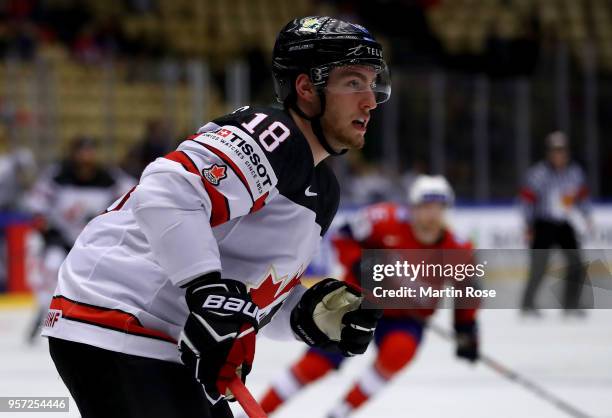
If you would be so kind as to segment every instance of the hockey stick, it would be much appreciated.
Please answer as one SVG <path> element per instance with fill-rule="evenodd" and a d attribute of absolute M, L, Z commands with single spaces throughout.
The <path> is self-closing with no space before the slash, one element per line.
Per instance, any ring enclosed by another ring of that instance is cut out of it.
<path fill-rule="evenodd" d="M 589 418 L 589 416 L 550 392 L 516 372 L 510 369 L 491 357 L 481 353 L 478 358 L 480 362 L 498 373 L 509 380 L 522 386 L 533 393 L 541 399 L 548 401 L 570 416 L 577 418 Z M 435 333 L 441 337 L 449 341 L 454 341 L 456 337 L 453 333 L 433 323 L 428 323 L 427 326 Z"/>
<path fill-rule="evenodd" d="M 239 403 L 249 418 L 267 418 L 267 415 L 238 376 L 236 376 L 229 384 L 228 386 L 234 396 Z"/>

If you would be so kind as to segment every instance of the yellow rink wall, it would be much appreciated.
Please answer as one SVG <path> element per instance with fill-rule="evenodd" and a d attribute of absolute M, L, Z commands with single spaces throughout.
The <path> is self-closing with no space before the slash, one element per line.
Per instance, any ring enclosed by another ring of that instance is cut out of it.
<path fill-rule="evenodd" d="M 35 299 L 32 294 L 28 293 L 5 293 L 0 295 L 0 310 L 5 310 L 19 308 L 34 307 L 35 303 Z"/>

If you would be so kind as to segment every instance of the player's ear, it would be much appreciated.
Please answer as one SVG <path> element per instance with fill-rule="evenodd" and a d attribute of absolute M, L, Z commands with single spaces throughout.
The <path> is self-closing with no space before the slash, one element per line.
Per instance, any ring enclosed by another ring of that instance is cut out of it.
<path fill-rule="evenodd" d="M 316 100 L 317 96 L 315 89 L 310 79 L 306 74 L 303 73 L 298 75 L 295 81 L 295 85 L 297 96 L 298 98 L 303 100 L 308 103 L 312 103 Z"/>

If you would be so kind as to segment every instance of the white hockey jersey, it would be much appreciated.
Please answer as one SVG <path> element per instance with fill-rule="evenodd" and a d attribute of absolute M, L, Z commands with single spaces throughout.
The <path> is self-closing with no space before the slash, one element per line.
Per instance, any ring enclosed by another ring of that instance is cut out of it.
<path fill-rule="evenodd" d="M 170 154 L 153 162 L 145 169 L 138 185 L 110 207 L 106 213 L 93 219 L 81 234 L 60 270 L 59 281 L 45 324 L 43 335 L 79 342 L 118 352 L 178 362 L 177 340 L 188 314 L 182 285 L 206 272 L 221 270 L 222 277 L 244 281 L 261 312 L 262 333 L 277 339 L 293 339 L 288 316 L 304 291 L 299 279 L 315 252 L 337 209 L 339 196 L 338 184 L 331 170 L 322 162 L 315 167 L 309 145 L 288 114 L 279 109 L 246 107 L 207 124 Z"/>
<path fill-rule="evenodd" d="M 53 244 L 63 247 L 68 251 L 75 241 L 82 230 L 91 219 L 103 212 L 113 201 L 126 192 L 136 183 L 136 179 L 132 178 L 118 169 L 112 168 L 99 167 L 91 178 L 83 181 L 77 177 L 73 165 L 67 162 L 59 164 L 53 164 L 41 173 L 32 190 L 27 197 L 25 204 L 29 212 L 45 216 L 51 233 Z"/>

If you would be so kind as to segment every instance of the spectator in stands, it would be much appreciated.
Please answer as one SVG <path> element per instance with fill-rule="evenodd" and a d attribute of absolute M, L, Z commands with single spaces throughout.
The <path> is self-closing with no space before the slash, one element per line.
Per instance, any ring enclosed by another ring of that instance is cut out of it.
<path fill-rule="evenodd" d="M 539 251 L 532 251 L 531 263 L 528 283 L 523 296 L 522 309 L 525 314 L 536 314 L 535 298 L 546 270 L 551 248 L 558 245 L 563 251 L 567 262 L 567 273 L 565 279 L 565 292 L 562 302 L 567 313 L 582 315 L 582 311 L 578 310 L 584 276 L 576 226 L 576 215 L 580 214 L 592 230 L 590 199 L 583 170 L 576 164 L 570 161 L 567 136 L 561 131 L 552 132 L 546 139 L 547 151 L 547 159 L 538 163 L 529 170 L 520 194 L 527 230 L 527 234 L 531 249 Z"/>
<path fill-rule="evenodd" d="M 158 157 L 165 155 L 174 149 L 173 144 L 169 139 L 171 136 L 167 124 L 163 121 L 159 119 L 152 119 L 147 122 L 145 129 L 145 133 L 140 141 L 139 140 L 126 156 L 122 164 L 122 168 L 130 175 L 139 178 L 142 172 L 147 165 Z"/>
<path fill-rule="evenodd" d="M 21 22 L 11 22 L 7 25 L 2 47 L 3 48 L 2 55 L 4 55 L 25 60 L 32 60 L 37 52 L 38 35 L 35 27 L 31 22 L 23 21 Z"/>

